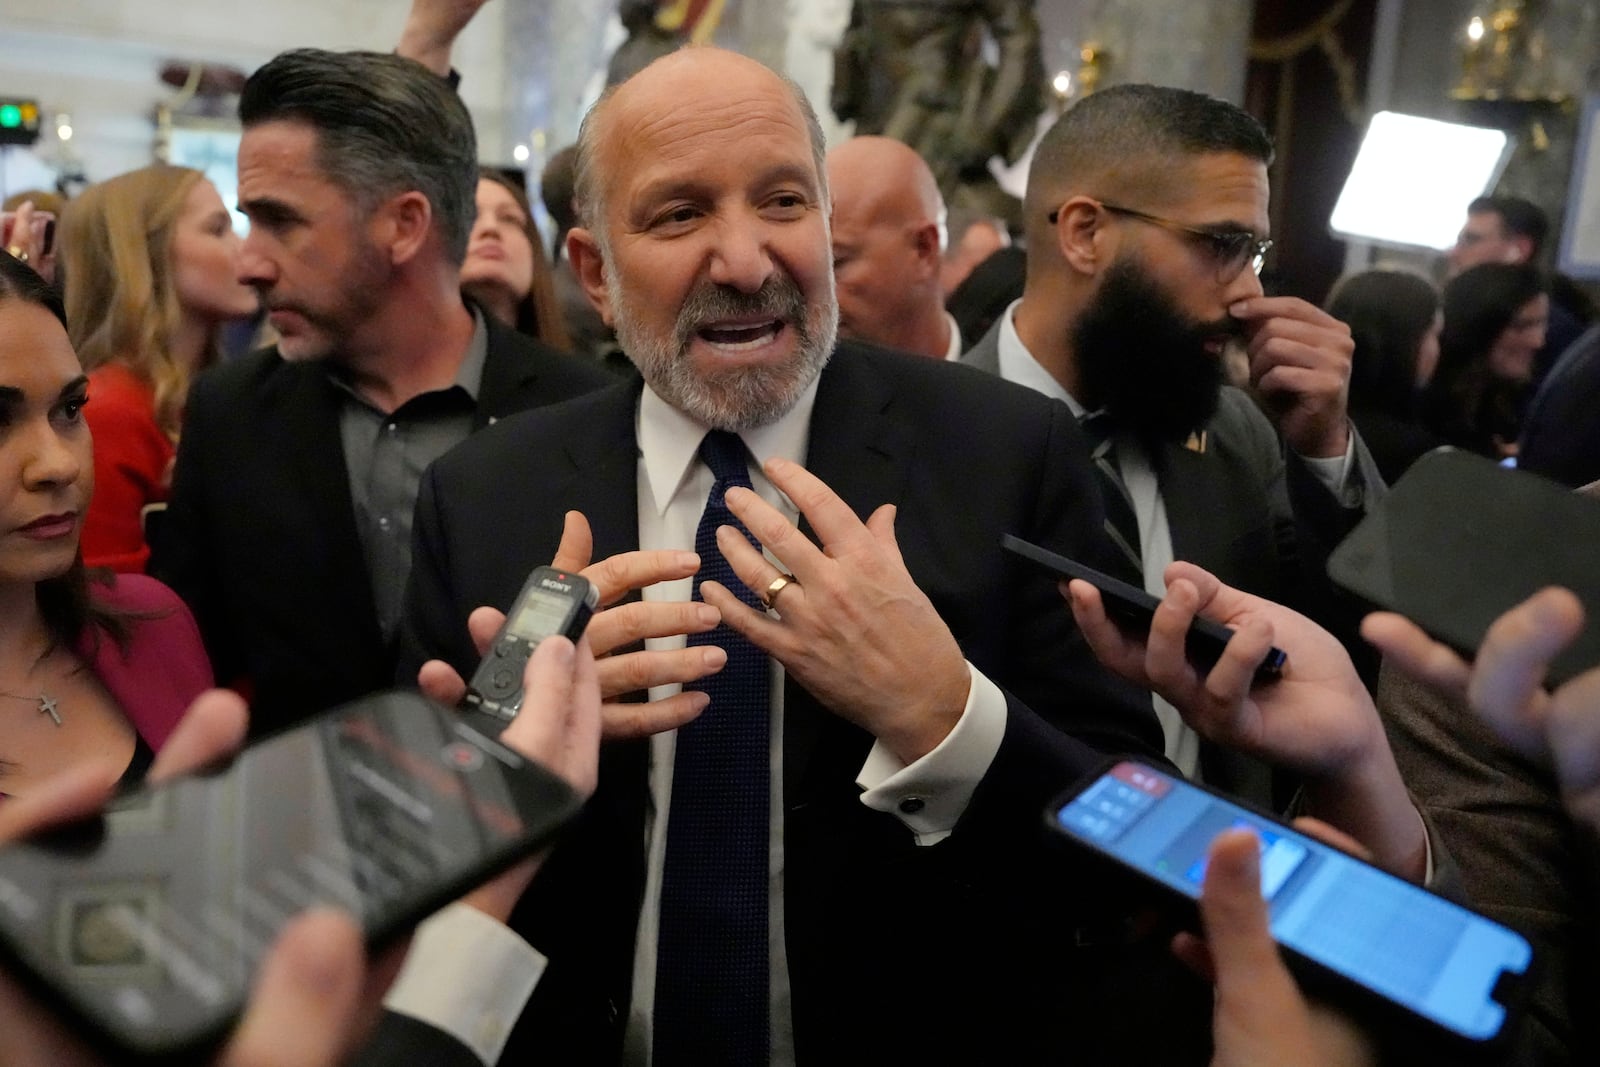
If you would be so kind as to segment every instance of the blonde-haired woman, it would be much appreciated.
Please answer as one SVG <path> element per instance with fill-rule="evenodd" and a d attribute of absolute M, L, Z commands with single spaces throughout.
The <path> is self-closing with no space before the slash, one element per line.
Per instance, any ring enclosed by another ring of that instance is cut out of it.
<path fill-rule="evenodd" d="M 150 551 L 143 532 L 143 509 L 168 497 L 171 467 L 191 377 L 216 359 L 216 330 L 226 321 L 252 314 L 258 306 L 255 292 L 235 280 L 239 243 L 229 214 L 214 186 L 196 170 L 155 164 L 94 185 L 69 204 L 61 224 L 61 254 L 70 337 L 89 374 L 91 403 L 84 409 L 95 439 L 96 492 L 81 536 L 85 563 L 125 572 L 143 571 Z"/>

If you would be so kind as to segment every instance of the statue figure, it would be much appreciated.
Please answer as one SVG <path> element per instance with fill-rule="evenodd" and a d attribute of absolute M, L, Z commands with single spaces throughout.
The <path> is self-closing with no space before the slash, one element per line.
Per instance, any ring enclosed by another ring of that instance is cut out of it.
<path fill-rule="evenodd" d="M 629 37 L 613 53 L 607 69 L 607 87 L 618 84 L 654 61 L 687 43 L 704 43 L 711 39 L 720 20 L 726 0 L 619 0 L 617 15 Z"/>
<path fill-rule="evenodd" d="M 831 105 L 840 121 L 856 120 L 855 133 L 889 136 L 910 145 L 929 163 L 952 210 L 959 206 L 1016 220 L 1017 204 L 1000 190 L 986 166 L 996 154 L 1012 163 L 1030 144 L 1043 103 L 1045 86 L 1038 25 L 1031 0 L 855 0 L 848 27 L 836 53 Z M 999 61 L 992 65 L 983 55 L 986 35 L 993 42 Z"/>

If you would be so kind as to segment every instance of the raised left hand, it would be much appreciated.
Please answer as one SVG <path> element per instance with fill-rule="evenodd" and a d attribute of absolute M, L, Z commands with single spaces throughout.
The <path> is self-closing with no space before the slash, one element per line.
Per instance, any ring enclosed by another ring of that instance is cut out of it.
<path fill-rule="evenodd" d="M 1276 427 L 1295 453 L 1307 458 L 1343 457 L 1348 444 L 1347 397 L 1354 345 L 1349 327 L 1308 302 L 1294 297 L 1258 297 L 1235 302 L 1228 312 L 1245 326 L 1251 381 Z"/>
<path fill-rule="evenodd" d="M 702 597 L 720 610 L 724 622 L 782 663 L 795 680 L 831 710 L 869 731 L 907 765 L 936 747 L 960 719 L 972 680 L 964 656 L 951 633 L 905 567 L 894 533 L 895 507 L 884 504 L 864 523 L 828 486 L 798 464 L 774 458 L 763 467 L 772 484 L 794 502 L 822 543 L 820 548 L 750 489 L 729 489 L 727 507 L 795 579 L 773 603 L 778 619 L 749 607 L 716 582 L 703 582 Z M 741 581 L 759 594 L 781 573 L 734 528 L 725 526 L 718 531 L 718 546 Z"/>

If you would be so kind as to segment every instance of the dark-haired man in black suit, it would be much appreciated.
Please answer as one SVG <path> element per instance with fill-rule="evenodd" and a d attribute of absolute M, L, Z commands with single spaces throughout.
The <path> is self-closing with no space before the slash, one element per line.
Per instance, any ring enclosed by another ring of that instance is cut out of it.
<path fill-rule="evenodd" d="M 426 465 L 478 428 L 519 410 L 576 396 L 609 380 L 601 371 L 521 337 L 461 299 L 458 274 L 474 213 L 476 142 L 469 114 L 446 82 L 417 63 L 399 56 L 302 50 L 277 57 L 250 77 L 240 99 L 239 205 L 253 223 L 241 253 L 240 276 L 258 290 L 280 342 L 202 377 L 189 398 L 170 504 L 152 568 L 182 594 L 197 616 L 219 679 L 252 693 L 252 733 L 259 735 L 393 682 L 395 634 L 410 560 L 410 525 L 417 485 Z"/>

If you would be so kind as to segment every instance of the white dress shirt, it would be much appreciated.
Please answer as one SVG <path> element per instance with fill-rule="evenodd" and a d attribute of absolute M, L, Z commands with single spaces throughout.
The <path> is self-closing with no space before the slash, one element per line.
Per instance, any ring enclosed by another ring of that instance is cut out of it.
<path fill-rule="evenodd" d="M 384 1003 L 389 1009 L 421 1019 L 461 1040 L 487 1063 L 495 1063 L 547 960 L 508 928 L 463 905 L 453 905 L 420 927 L 401 975 Z M 999 749 L 1007 719 L 1005 698 L 999 687 L 969 664 L 972 683 L 962 716 L 945 740 L 915 763 L 906 766 L 883 745 L 874 745 L 857 777 L 864 805 L 899 818 L 920 845 L 933 845 L 950 835 Z M 705 429 L 645 388 L 636 425 L 641 453 L 637 479 L 640 548 L 693 550 L 696 530 L 714 479 L 697 454 Z M 625 1034 L 624 1062 L 643 1065 L 650 1062 L 661 882 L 675 752 L 675 731 L 652 737 L 646 834 L 649 864 L 636 944 L 631 1010 Z M 783 667 L 773 662 L 770 727 L 769 946 L 772 1065 L 794 1063 L 792 1019 L 784 933 L 782 759 L 783 713 Z M 793 521 L 799 513 L 766 479 L 759 464 L 776 455 L 803 463 L 816 387 L 814 382 L 783 420 L 741 434 L 753 457 L 750 476 L 754 490 Z M 643 589 L 645 601 L 687 601 L 692 595 L 691 577 Z M 686 647 L 685 636 L 646 640 L 646 648 L 670 650 Z M 673 695 L 682 688 L 675 684 L 651 688 L 651 700 Z"/>
<path fill-rule="evenodd" d="M 1116 460 L 1133 505 L 1140 541 L 1144 587 L 1158 598 L 1166 595 L 1163 574 L 1174 559 L 1171 528 L 1158 480 L 1146 450 L 1131 436 L 1119 433 L 1112 438 Z M 1030 353 L 1015 330 L 1014 317 L 1020 300 L 1013 302 L 1002 315 L 998 339 L 998 360 L 1001 377 L 1066 402 L 1075 416 L 1081 418 L 1087 411 Z M 1164 734 L 1165 754 L 1187 777 L 1199 778 L 1199 740 L 1172 705 L 1153 694 L 1153 703 Z M 1350 438 L 1344 456 L 1320 459 L 1300 457 L 1329 491 L 1344 500 L 1349 492 L 1354 463 L 1354 437 Z"/>
<path fill-rule="evenodd" d="M 944 359 L 951 362 L 958 361 L 963 353 L 963 341 L 959 325 L 953 316 L 947 311 L 942 312 L 949 330 L 949 339 Z"/>
<path fill-rule="evenodd" d="M 941 745 L 908 768 L 881 745 L 874 746 L 857 778 L 864 804 L 902 819 L 921 844 L 933 844 L 949 835 L 998 750 L 1005 729 L 1005 697 L 993 683 L 969 666 L 973 680 L 963 717 Z M 645 388 L 636 424 L 641 453 L 638 474 L 639 545 L 643 549 L 693 549 L 697 527 L 715 479 L 696 454 L 706 429 Z M 651 742 L 646 884 L 637 937 L 631 1010 L 625 1038 L 624 1063 L 649 1064 L 659 911 L 675 751 L 675 731 L 655 735 Z M 772 1064 L 790 1064 L 794 1058 L 783 910 L 783 803 L 782 799 L 783 667 L 773 662 L 770 724 L 769 945 Z M 792 521 L 799 515 L 793 504 L 767 480 L 759 465 L 776 455 L 804 464 L 816 386 L 814 382 L 789 413 L 773 424 L 740 434 L 753 458 L 750 473 L 753 490 Z M 691 577 L 643 589 L 645 601 L 687 601 L 692 595 Z M 685 647 L 685 636 L 646 640 L 646 648 L 668 650 Z M 650 699 L 661 699 L 681 690 L 675 683 L 650 689 Z"/>

